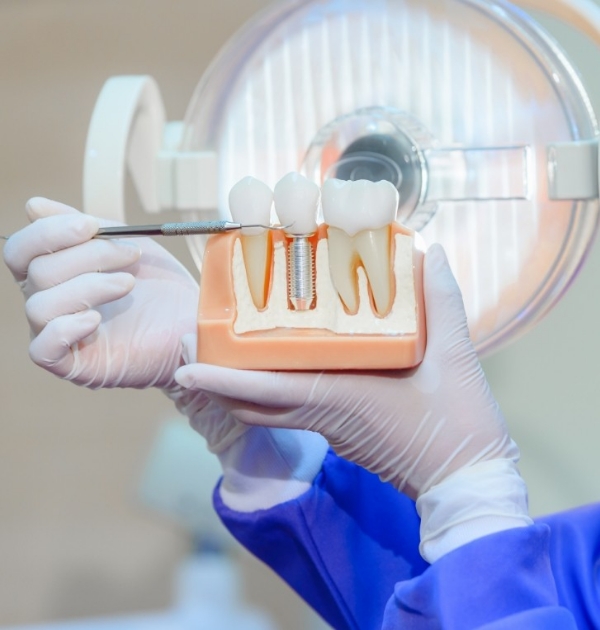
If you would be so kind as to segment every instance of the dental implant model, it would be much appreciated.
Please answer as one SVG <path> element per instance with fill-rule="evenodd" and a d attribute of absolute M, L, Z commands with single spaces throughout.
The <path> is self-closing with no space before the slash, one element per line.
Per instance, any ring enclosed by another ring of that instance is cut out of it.
<path fill-rule="evenodd" d="M 425 319 L 422 284 L 422 250 L 415 244 L 415 233 L 395 222 L 399 194 L 390 182 L 326 180 L 322 190 L 298 173 L 290 173 L 277 183 L 273 194 L 267 185 L 248 176 L 232 188 L 229 198 L 231 214 L 235 222 L 269 225 L 273 200 L 283 231 L 263 231 L 259 228 L 214 236 L 208 241 L 204 260 L 198 321 L 198 361 L 246 369 L 299 370 L 348 369 L 398 369 L 416 366 L 422 359 L 425 347 Z M 318 225 L 316 216 L 321 192 L 324 223 Z"/>
<path fill-rule="evenodd" d="M 290 239 L 287 250 L 287 263 L 288 275 L 287 280 L 289 301 L 292 308 L 301 311 L 310 310 L 314 304 L 315 298 L 315 283 L 314 248 L 311 239 L 315 234 L 318 227 L 316 219 L 320 194 L 318 186 L 298 173 L 290 173 L 277 183 L 274 190 L 274 197 L 276 212 L 281 223 L 290 226 L 284 231 Z"/>

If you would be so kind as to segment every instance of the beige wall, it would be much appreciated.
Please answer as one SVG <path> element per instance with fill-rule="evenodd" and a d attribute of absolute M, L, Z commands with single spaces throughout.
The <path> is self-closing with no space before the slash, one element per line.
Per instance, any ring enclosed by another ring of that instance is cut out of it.
<path fill-rule="evenodd" d="M 172 572 L 190 546 L 185 532 L 142 506 L 135 498 L 139 478 L 158 425 L 173 414 L 170 404 L 158 392 L 89 392 L 60 381 L 32 365 L 27 358 L 28 335 L 21 296 L 5 267 L 1 266 L 0 332 L 3 351 L 0 367 L 0 625 L 161 608 L 169 605 Z M 83 148 L 88 120 L 103 80 L 114 74 L 148 73 L 158 78 L 170 119 L 180 119 L 198 78 L 223 41 L 254 12 L 268 3 L 264 0 L 221 0 L 217 3 L 181 0 L 5 0 L 0 5 L 0 233 L 10 233 L 24 224 L 23 206 L 28 196 L 43 195 L 79 206 Z M 579 279 L 559 306 L 528 336 L 485 362 L 491 381 L 524 454 L 522 468 L 530 486 L 532 511 L 540 513 L 598 499 L 598 449 L 600 433 L 600 324 L 600 249 L 597 245 Z M 285 587 L 241 553 L 251 599 L 267 603 L 284 629 L 307 627 L 303 608 Z M 591 77 L 600 57 L 573 37 L 574 53 Z M 168 244 L 190 267 L 191 262 L 182 242 Z M 592 92 L 600 103 L 597 74 Z"/>
<path fill-rule="evenodd" d="M 29 333 L 23 314 L 23 301 L 6 268 L 0 264 L 0 334 L 3 351 L 0 370 L 0 625 L 165 608 L 170 604 L 173 570 L 190 548 L 187 534 L 163 517 L 148 510 L 137 500 L 138 482 L 159 425 L 174 414 L 172 406 L 159 392 L 109 391 L 90 392 L 62 382 L 30 363 L 27 354 Z M 187 0 L 4 0 L 0 5 L 0 234 L 11 233 L 26 223 L 22 206 L 30 196 L 43 195 L 80 207 L 83 148 L 91 111 L 103 82 L 113 74 L 152 74 L 159 82 L 170 120 L 181 119 L 200 75 L 222 44 L 250 16 L 267 4 L 267 0 L 221 0 L 217 3 Z M 240 552 L 250 600 L 268 606 L 282 628 L 307 628 L 303 604 L 254 560 Z M 168 246 L 192 269 L 191 260 L 183 242 L 169 242 Z"/>

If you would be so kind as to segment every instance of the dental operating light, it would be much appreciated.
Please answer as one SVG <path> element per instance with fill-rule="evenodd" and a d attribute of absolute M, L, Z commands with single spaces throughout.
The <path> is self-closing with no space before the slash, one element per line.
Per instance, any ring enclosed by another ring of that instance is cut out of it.
<path fill-rule="evenodd" d="M 248 175 L 260 179 L 272 188 L 285 174 L 296 170 L 320 186 L 328 179 L 390 181 L 399 192 L 398 221 L 419 232 L 426 244 L 442 242 L 463 293 L 473 339 L 479 352 L 491 352 L 531 327 L 557 302 L 577 272 L 593 240 L 598 220 L 598 124 L 581 78 L 560 46 L 525 10 L 535 8 L 564 21 L 600 44 L 600 10 L 590 0 L 524 0 L 520 6 L 499 0 L 294 0 L 275 3 L 245 26 L 221 51 L 197 86 L 183 122 L 167 122 L 158 88 L 151 77 L 112 77 L 104 86 L 94 112 L 87 141 L 84 174 L 84 207 L 87 213 L 125 221 L 123 194 L 126 171 L 130 173 L 144 208 L 151 214 L 169 209 L 180 210 L 185 221 L 232 220 L 227 199 L 233 186 Z M 203 236 L 188 236 L 189 247 L 200 269 L 205 240 Z"/>

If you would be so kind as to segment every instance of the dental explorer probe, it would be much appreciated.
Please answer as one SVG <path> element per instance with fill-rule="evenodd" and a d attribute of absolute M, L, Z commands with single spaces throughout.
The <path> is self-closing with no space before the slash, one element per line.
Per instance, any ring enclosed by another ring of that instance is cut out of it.
<path fill-rule="evenodd" d="M 290 227 L 289 225 L 274 225 L 244 224 L 228 221 L 207 221 L 203 222 L 178 222 L 133 226 L 116 226 L 100 228 L 93 238 L 101 238 L 105 239 L 127 237 L 164 236 L 173 236 L 207 234 L 217 234 L 249 227 L 259 227 L 270 230 L 283 230 Z M 8 240 L 9 236 L 0 235 L 0 239 Z"/>
<path fill-rule="evenodd" d="M 244 224 L 228 221 L 206 221 L 204 222 L 181 222 L 135 226 L 122 226 L 106 227 L 100 228 L 94 238 L 109 238 L 155 236 L 173 236 L 207 234 L 217 234 L 249 227 L 259 227 L 271 230 L 281 230 L 290 226 L 284 226 L 249 224 Z"/>

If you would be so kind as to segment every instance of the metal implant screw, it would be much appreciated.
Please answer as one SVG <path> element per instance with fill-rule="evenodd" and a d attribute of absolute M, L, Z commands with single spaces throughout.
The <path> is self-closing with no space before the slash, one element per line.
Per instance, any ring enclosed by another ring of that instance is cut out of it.
<path fill-rule="evenodd" d="M 302 311 L 311 310 L 315 299 L 315 275 L 314 252 L 313 247 L 307 236 L 293 236 L 288 247 L 288 298 L 294 310 Z"/>

